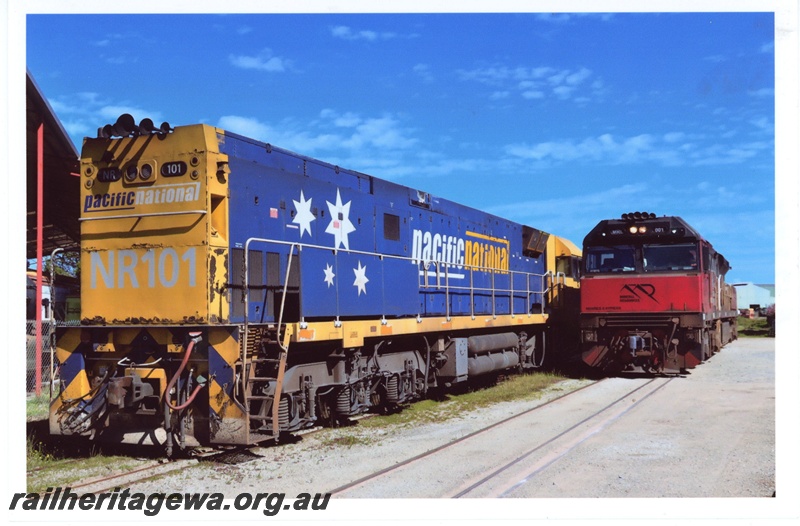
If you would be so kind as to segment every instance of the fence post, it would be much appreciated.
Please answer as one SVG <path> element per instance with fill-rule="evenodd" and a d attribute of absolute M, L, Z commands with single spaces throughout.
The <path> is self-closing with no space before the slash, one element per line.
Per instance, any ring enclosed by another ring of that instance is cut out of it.
<path fill-rule="evenodd" d="M 42 310 L 43 266 L 43 153 L 44 125 L 40 122 L 37 132 L 37 245 L 36 300 L 36 326 L 35 333 L 36 343 L 35 366 L 35 393 L 37 397 L 41 394 L 42 380 L 41 370 L 42 360 Z"/>

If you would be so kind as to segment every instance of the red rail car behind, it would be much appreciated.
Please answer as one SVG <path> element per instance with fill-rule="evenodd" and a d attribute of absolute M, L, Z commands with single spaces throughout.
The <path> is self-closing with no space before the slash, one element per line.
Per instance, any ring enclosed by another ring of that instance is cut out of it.
<path fill-rule="evenodd" d="M 680 217 L 657 217 L 653 214 L 636 212 L 614 219 L 601 221 L 584 239 L 584 269 L 581 287 L 581 335 L 583 359 L 590 366 L 612 372 L 639 368 L 647 372 L 678 372 L 694 367 L 718 351 L 736 336 L 736 290 L 723 279 L 730 266 L 726 259 Z"/>

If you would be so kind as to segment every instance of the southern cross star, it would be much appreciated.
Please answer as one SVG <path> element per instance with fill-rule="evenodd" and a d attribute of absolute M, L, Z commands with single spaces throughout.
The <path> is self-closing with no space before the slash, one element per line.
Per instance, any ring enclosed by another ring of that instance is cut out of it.
<path fill-rule="evenodd" d="M 366 266 L 362 266 L 361 262 L 359 260 L 358 264 L 358 268 L 353 269 L 355 276 L 355 282 L 352 284 L 358 288 L 358 297 L 362 292 L 366 295 L 366 283 L 370 281 L 366 276 Z"/>
<path fill-rule="evenodd" d="M 301 189 L 300 201 L 293 201 L 297 213 L 295 217 L 293 218 L 292 223 L 300 225 L 300 236 L 302 239 L 303 233 L 307 232 L 311 236 L 311 230 L 310 225 L 312 221 L 316 219 L 311 210 L 312 197 L 306 201 L 302 190 Z"/>
<path fill-rule="evenodd" d="M 334 235 L 334 248 L 338 248 L 342 246 L 349 251 L 349 242 L 348 235 L 356 230 L 349 217 L 351 201 L 343 205 L 338 188 L 337 190 L 336 205 L 326 201 L 332 219 L 324 232 Z"/>
<path fill-rule="evenodd" d="M 329 264 L 327 264 L 325 269 L 324 270 L 325 276 L 324 281 L 328 284 L 328 288 L 329 288 L 334 284 L 333 282 L 335 275 L 333 272 L 333 267 Z"/>

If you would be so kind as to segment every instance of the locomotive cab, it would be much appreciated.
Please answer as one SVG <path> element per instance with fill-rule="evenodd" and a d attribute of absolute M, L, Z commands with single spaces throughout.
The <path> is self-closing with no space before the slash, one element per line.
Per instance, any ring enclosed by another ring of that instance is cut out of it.
<path fill-rule="evenodd" d="M 582 284 L 580 321 L 583 359 L 588 365 L 611 372 L 639 368 L 645 371 L 685 371 L 707 359 L 735 336 L 735 304 L 730 303 L 731 287 L 723 281 L 730 266 L 716 250 L 680 217 L 657 217 L 652 213 L 623 214 L 622 219 L 601 221 L 584 239 L 584 272 Z"/>

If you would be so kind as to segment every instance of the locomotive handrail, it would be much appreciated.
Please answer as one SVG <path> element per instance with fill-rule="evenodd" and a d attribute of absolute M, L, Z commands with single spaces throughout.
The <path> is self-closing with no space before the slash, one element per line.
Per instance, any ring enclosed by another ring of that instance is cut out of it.
<path fill-rule="evenodd" d="M 451 285 L 450 280 L 450 268 L 455 264 L 434 260 L 422 260 L 417 258 L 352 249 L 345 249 L 273 239 L 252 237 L 245 242 L 243 282 L 244 321 L 245 338 L 247 337 L 249 324 L 249 252 L 251 243 L 263 243 L 289 247 L 290 257 L 294 252 L 295 247 L 301 252 L 304 248 L 331 251 L 337 256 L 340 251 L 350 254 L 362 255 L 379 258 L 382 262 L 386 258 L 416 263 L 420 270 L 419 275 L 425 279 L 423 283 L 417 282 L 420 289 L 429 289 L 432 285 L 429 279 L 431 263 L 435 267 L 436 281 L 433 286 L 437 289 L 444 289 L 445 295 L 446 317 L 450 321 L 450 296 L 452 291 L 470 291 L 470 315 L 475 318 L 474 292 L 490 292 L 492 299 L 492 316 L 496 319 L 496 293 L 509 293 L 509 313 L 514 317 L 513 308 L 515 290 L 514 283 L 514 276 L 525 276 L 526 284 L 525 295 L 527 304 L 530 304 L 531 294 L 546 294 L 549 288 L 545 285 L 548 276 L 553 277 L 552 271 L 541 274 L 477 265 L 463 265 L 469 270 L 470 282 L 468 286 Z M 475 287 L 474 276 L 475 271 L 491 273 L 491 287 Z M 505 274 L 509 276 L 509 288 L 497 288 L 495 274 Z M 530 282 L 532 276 L 539 277 L 540 286 L 538 291 L 531 291 Z M 338 279 L 336 284 L 337 314 L 334 323 L 339 326 L 339 295 Z M 288 279 L 291 269 L 288 267 L 284 289 L 284 301 L 288 288 Z M 543 296 L 539 313 L 544 315 L 544 303 L 546 299 Z M 279 331 L 282 323 L 283 307 L 282 305 L 278 326 Z M 299 322 L 303 323 L 304 317 L 301 312 Z M 529 317 L 533 314 L 527 308 Z M 444 278 L 444 285 L 442 285 L 442 273 Z M 245 363 L 244 350 L 242 360 Z M 381 318 L 385 319 L 385 311 Z M 385 297 L 383 302 L 385 310 Z"/>
<path fill-rule="evenodd" d="M 249 246 L 251 242 L 270 241 L 258 238 L 250 238 L 245 242 L 244 259 L 244 289 L 243 300 L 245 304 L 244 313 L 244 338 L 241 352 L 242 374 L 242 383 L 243 405 L 248 412 L 249 410 L 249 401 L 247 397 L 246 385 L 249 380 L 249 374 L 247 370 L 247 345 L 249 333 L 249 319 L 248 315 L 249 295 Z M 294 252 L 294 248 L 302 249 L 302 245 L 295 243 L 291 243 L 283 292 L 277 328 L 277 335 L 278 343 L 283 353 L 288 352 L 288 346 L 284 346 L 283 342 L 280 341 L 280 329 L 285 306 L 285 302 L 291 270 L 291 263 Z M 275 400 L 279 401 L 280 391 L 280 382 L 277 383 Z M 277 409 L 273 406 L 273 420 L 277 420 L 275 417 Z"/>
<path fill-rule="evenodd" d="M 291 270 L 291 266 L 295 245 L 290 246 L 288 258 L 287 268 L 277 328 L 277 336 L 278 344 L 281 349 L 281 354 L 275 388 L 273 396 L 272 413 L 273 436 L 277 438 L 279 435 L 279 419 L 280 399 L 282 392 L 285 367 L 288 356 L 288 345 L 281 341 L 280 334 L 280 329 L 284 312 L 286 298 Z M 302 247 L 298 246 L 298 252 L 302 251 Z M 249 411 L 249 401 L 246 409 Z M 246 388 L 244 391 L 246 400 Z M 249 373 L 245 376 L 249 377 Z"/>
<path fill-rule="evenodd" d="M 513 305 L 514 292 L 518 292 L 514 288 L 514 276 L 526 276 L 526 303 L 530 303 L 530 294 L 546 294 L 549 290 L 544 284 L 547 277 L 552 277 L 552 272 L 540 274 L 473 265 L 469 265 L 470 275 L 470 282 L 469 286 L 450 285 L 448 268 L 454 264 L 438 261 L 425 261 L 421 273 L 424 277 L 424 283 L 419 284 L 420 288 L 426 289 L 431 287 L 428 281 L 428 268 L 432 263 L 436 268 L 436 288 L 442 288 L 440 266 L 444 266 L 445 288 L 449 319 L 449 291 L 469 290 L 470 294 L 471 316 L 474 320 L 474 292 L 492 292 L 492 315 L 496 319 L 496 293 L 509 293 L 509 314 L 514 318 Z M 491 273 L 492 287 L 474 287 L 474 272 L 476 271 Z M 495 275 L 499 273 L 509 274 L 509 288 L 499 288 L 495 286 Z M 532 276 L 540 277 L 541 282 L 539 291 L 530 291 L 530 280 Z M 542 303 L 540 315 L 544 313 L 544 304 Z M 413 261 L 413 258 L 402 258 Z M 529 318 L 532 312 L 527 312 Z"/>
<path fill-rule="evenodd" d="M 50 272 L 50 294 L 51 308 L 49 309 L 50 317 L 50 330 L 53 332 L 56 326 L 55 309 L 57 294 L 56 284 L 57 274 L 55 264 L 55 256 L 59 253 L 80 253 L 80 248 L 66 249 L 62 247 L 57 247 L 51 252 L 48 264 Z M 49 384 L 49 398 L 52 402 L 56 370 L 55 365 L 55 354 L 56 342 L 51 331 L 48 343 L 50 358 L 49 369 L 50 367 Z M 37 349 L 37 354 L 40 350 L 41 349 Z"/>
<path fill-rule="evenodd" d="M 183 211 L 171 211 L 163 212 L 145 213 L 109 216 L 83 217 L 79 218 L 79 221 L 92 221 L 97 220 L 120 219 L 125 219 L 149 217 L 157 217 L 192 214 L 198 214 L 203 215 L 208 212 L 205 210 L 185 210 Z"/>

